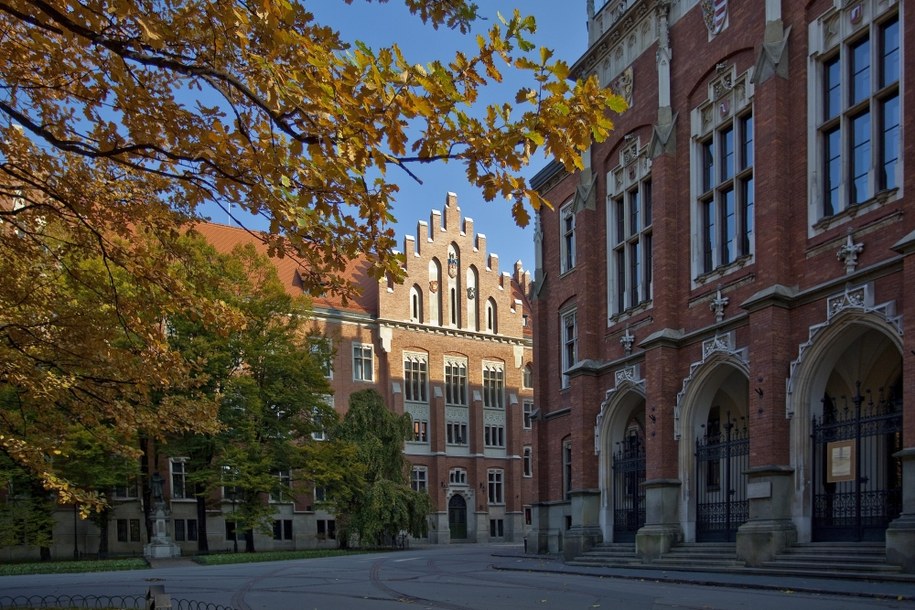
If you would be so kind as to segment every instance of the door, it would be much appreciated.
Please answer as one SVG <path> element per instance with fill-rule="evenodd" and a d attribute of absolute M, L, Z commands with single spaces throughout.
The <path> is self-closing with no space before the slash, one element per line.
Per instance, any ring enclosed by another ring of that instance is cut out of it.
<path fill-rule="evenodd" d="M 633 542 L 638 531 L 645 523 L 645 490 L 642 484 L 645 480 L 646 472 L 645 447 L 640 435 L 630 435 L 621 443 L 622 447 L 613 455 L 613 542 Z"/>
<path fill-rule="evenodd" d="M 467 509 L 466 502 L 463 496 L 459 494 L 454 494 L 449 501 L 448 510 L 450 537 L 453 540 L 463 540 L 467 538 Z"/>
<path fill-rule="evenodd" d="M 710 419 L 706 434 L 697 438 L 696 457 L 697 506 L 696 519 L 696 541 L 701 542 L 735 542 L 738 527 L 748 520 L 747 479 L 746 471 L 749 465 L 749 438 L 746 427 L 739 427 L 728 412 L 725 423 L 719 424 L 716 417 Z"/>

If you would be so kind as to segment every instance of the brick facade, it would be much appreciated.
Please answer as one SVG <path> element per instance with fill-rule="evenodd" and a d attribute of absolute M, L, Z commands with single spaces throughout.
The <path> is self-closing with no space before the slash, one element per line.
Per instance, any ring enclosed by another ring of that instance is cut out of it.
<path fill-rule="evenodd" d="M 698 1 L 612 0 L 597 7 L 587 1 L 589 49 L 573 66 L 573 76 L 592 75 L 629 98 L 630 108 L 615 118 L 615 132 L 607 142 L 593 145 L 582 173 L 568 174 L 552 162 L 532 182 L 554 207 L 538 212 L 534 339 L 538 371 L 535 393 L 539 414 L 535 427 L 539 471 L 551 479 L 538 484 L 532 537 L 536 549 L 572 556 L 599 542 L 634 541 L 639 553 L 650 556 L 678 543 L 718 539 L 735 541 L 742 558 L 754 565 L 791 542 L 862 537 L 883 540 L 895 563 L 913 562 L 911 550 L 901 560 L 892 549 L 911 542 L 915 476 L 906 448 L 915 447 L 911 408 L 913 361 L 911 278 L 914 221 L 905 213 L 913 183 L 904 166 L 915 144 L 900 109 L 912 104 L 913 63 L 902 61 L 915 20 L 902 2 L 870 0 L 843 3 L 727 2 L 726 18 L 717 26 Z M 824 483 L 826 454 L 838 446 L 812 446 L 813 418 L 834 419 L 852 401 L 858 381 L 874 402 L 904 415 L 899 431 L 857 441 L 863 477 L 891 489 L 878 525 L 850 533 L 836 505 L 854 497 L 840 482 Z M 725 437 L 749 437 L 744 467 L 730 472 L 696 445 L 697 439 L 724 447 Z M 641 496 L 613 472 L 625 446 L 644 447 Z M 572 306 L 577 312 L 577 358 L 565 372 L 563 314 Z M 568 245 L 563 233 L 568 208 L 574 210 L 575 267 L 563 268 Z M 572 439 L 571 490 L 563 490 L 561 439 Z M 712 514 L 722 506 L 729 487 L 734 518 L 723 524 Z M 892 458 L 888 446 L 903 450 Z"/>

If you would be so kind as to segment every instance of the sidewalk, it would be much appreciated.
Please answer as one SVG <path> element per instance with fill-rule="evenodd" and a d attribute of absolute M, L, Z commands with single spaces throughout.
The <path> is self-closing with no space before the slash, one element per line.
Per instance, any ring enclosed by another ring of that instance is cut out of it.
<path fill-rule="evenodd" d="M 894 599 L 900 601 L 915 601 L 915 581 L 871 580 L 852 580 L 840 578 L 817 578 L 755 574 L 751 567 L 732 572 L 704 572 L 649 568 L 622 568 L 570 566 L 553 556 L 525 554 L 520 549 L 516 552 L 506 548 L 494 551 L 492 568 L 496 570 L 572 574 L 576 575 L 710 586 L 763 589 L 835 595 L 845 595 L 867 598 Z"/>

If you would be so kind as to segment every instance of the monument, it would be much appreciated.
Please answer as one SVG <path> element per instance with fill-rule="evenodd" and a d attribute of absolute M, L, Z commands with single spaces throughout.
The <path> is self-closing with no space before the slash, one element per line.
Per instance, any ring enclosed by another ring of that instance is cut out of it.
<path fill-rule="evenodd" d="M 144 548 L 144 556 L 150 558 L 171 558 L 181 556 L 180 548 L 169 538 L 167 524 L 169 519 L 166 512 L 165 503 L 163 495 L 163 479 L 156 471 L 151 477 L 152 505 L 154 524 L 152 540 Z"/>

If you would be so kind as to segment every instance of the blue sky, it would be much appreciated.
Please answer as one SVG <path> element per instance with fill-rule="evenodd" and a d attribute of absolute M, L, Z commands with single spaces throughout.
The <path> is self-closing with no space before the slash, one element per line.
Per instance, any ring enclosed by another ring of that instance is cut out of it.
<path fill-rule="evenodd" d="M 538 31 L 532 39 L 536 45 L 553 48 L 557 57 L 572 64 L 586 49 L 586 0 L 477 0 L 484 18 L 467 37 L 445 29 L 436 30 L 422 24 L 420 19 L 409 14 L 402 0 L 392 0 L 383 4 L 356 0 L 349 6 L 342 0 L 300 0 L 315 14 L 317 21 L 337 29 L 345 41 L 361 40 L 373 48 L 398 44 L 410 63 L 426 63 L 434 59 L 450 59 L 458 49 L 475 50 L 475 33 L 481 33 L 497 22 L 497 11 L 507 16 L 516 8 L 535 17 Z M 486 235 L 488 251 L 499 255 L 501 271 L 511 271 L 515 261 L 521 260 L 525 269 L 534 272 L 533 219 L 526 229 L 517 228 L 511 216 L 509 202 L 500 200 L 485 202 L 477 189 L 468 185 L 460 164 L 434 164 L 411 168 L 424 183 L 419 184 L 406 174 L 391 170 L 387 176 L 401 188 L 393 213 L 397 219 L 398 250 L 402 248 L 404 235 L 415 235 L 417 220 L 428 220 L 430 209 L 442 209 L 447 192 L 456 192 L 462 214 L 473 219 L 475 231 Z M 521 87 L 533 83 L 511 78 L 512 74 L 507 69 L 502 72 L 506 79 L 504 85 L 493 91 L 484 92 L 478 101 L 482 104 L 498 101 L 513 102 L 515 92 Z M 529 178 L 547 164 L 548 160 L 537 154 L 523 174 Z M 219 222 L 227 221 L 214 215 L 213 220 Z"/>

